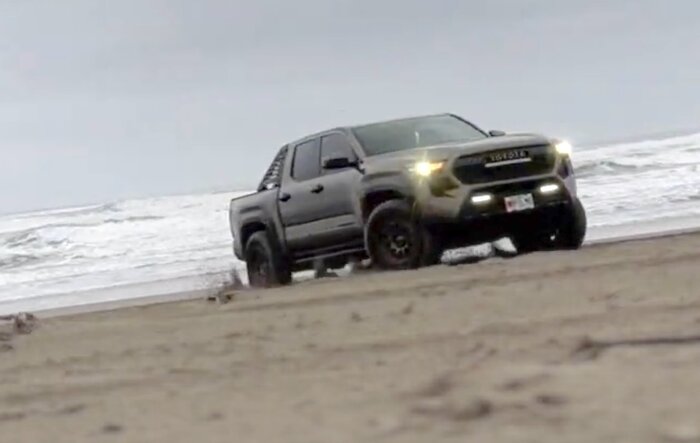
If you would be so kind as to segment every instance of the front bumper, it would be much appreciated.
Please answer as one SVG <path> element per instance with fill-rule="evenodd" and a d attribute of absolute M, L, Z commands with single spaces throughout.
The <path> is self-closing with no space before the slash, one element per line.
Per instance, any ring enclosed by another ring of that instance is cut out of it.
<path fill-rule="evenodd" d="M 535 213 L 540 209 L 567 204 L 571 199 L 564 182 L 555 178 L 550 177 L 541 179 L 524 181 L 486 187 L 470 193 L 462 202 L 456 220 L 471 220 L 477 218 L 520 214 Z M 505 202 L 509 197 L 524 196 L 531 196 L 533 207 L 519 210 L 513 209 L 509 211 Z M 486 203 L 473 203 L 471 196 L 487 195 L 492 198 Z M 553 185 L 557 187 L 556 191 L 546 193 L 541 191 L 542 187 Z"/>
<path fill-rule="evenodd" d="M 575 196 L 573 178 L 563 179 L 554 175 L 548 175 L 496 184 L 489 184 L 477 187 L 462 186 L 454 190 L 447 195 L 437 196 L 431 191 L 422 199 L 417 200 L 417 207 L 426 226 L 439 233 L 444 247 L 448 249 L 490 242 L 522 233 L 548 232 L 559 226 Z M 505 202 L 506 197 L 524 194 L 531 194 L 534 207 L 522 210 L 508 211 Z M 474 195 L 487 193 L 493 197 L 487 204 L 474 204 L 470 198 Z M 541 186 L 554 183 L 559 185 L 558 192 L 545 194 L 539 191 Z"/>
<path fill-rule="evenodd" d="M 415 186 L 416 203 L 422 219 L 428 224 L 462 224 L 481 219 L 519 217 L 534 215 L 547 209 L 568 205 L 576 196 L 576 181 L 568 159 L 559 159 L 551 171 L 543 174 L 502 181 L 472 185 L 465 185 L 447 172 L 417 182 Z M 531 194 L 534 208 L 509 213 L 505 203 L 506 198 L 525 194 Z M 474 203 L 471 198 L 478 195 L 490 195 L 490 200 L 486 202 Z M 544 185 L 558 185 L 555 192 L 543 193 L 540 188 Z"/>

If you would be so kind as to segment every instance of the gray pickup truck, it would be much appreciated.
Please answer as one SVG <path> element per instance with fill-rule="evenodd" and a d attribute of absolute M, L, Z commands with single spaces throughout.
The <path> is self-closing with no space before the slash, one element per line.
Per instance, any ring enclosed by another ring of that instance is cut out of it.
<path fill-rule="evenodd" d="M 519 253 L 558 249 L 578 249 L 586 233 L 586 213 L 576 194 L 576 184 L 570 155 L 572 147 L 567 142 L 533 134 L 506 134 L 500 131 L 487 132 L 454 114 L 438 114 L 333 129 L 305 137 L 281 147 L 254 193 L 233 199 L 230 203 L 230 222 L 235 256 L 246 262 L 250 286 L 261 287 L 289 284 L 293 272 L 312 268 L 320 260 L 329 269 L 343 268 L 350 260 L 369 258 L 373 266 L 383 269 L 409 269 L 438 263 L 445 249 L 483 243 L 509 236 Z"/>

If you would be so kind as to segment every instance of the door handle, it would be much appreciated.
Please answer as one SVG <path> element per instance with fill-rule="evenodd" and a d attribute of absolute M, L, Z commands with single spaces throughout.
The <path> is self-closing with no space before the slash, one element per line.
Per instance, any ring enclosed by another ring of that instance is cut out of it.
<path fill-rule="evenodd" d="M 324 189 L 323 185 L 319 184 L 316 184 L 311 190 L 312 193 L 319 193 L 323 191 Z"/>
<path fill-rule="evenodd" d="M 283 202 L 285 202 L 291 199 L 291 195 L 287 193 L 281 193 L 279 197 L 279 200 Z"/>

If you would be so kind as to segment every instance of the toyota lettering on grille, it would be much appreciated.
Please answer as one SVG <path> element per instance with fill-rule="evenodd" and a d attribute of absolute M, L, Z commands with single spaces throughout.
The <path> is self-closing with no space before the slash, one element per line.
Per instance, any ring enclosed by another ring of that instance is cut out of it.
<path fill-rule="evenodd" d="M 486 163 L 495 163 L 508 162 L 512 161 L 517 160 L 529 159 L 529 154 L 527 150 L 521 149 L 513 150 L 497 152 L 491 153 L 486 155 Z"/>

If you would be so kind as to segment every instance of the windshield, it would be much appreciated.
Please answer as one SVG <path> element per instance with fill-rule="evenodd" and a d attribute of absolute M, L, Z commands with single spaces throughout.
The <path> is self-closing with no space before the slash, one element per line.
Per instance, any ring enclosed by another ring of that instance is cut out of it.
<path fill-rule="evenodd" d="M 355 127 L 353 131 L 368 156 L 376 155 L 403 150 L 407 150 L 455 142 L 465 142 L 484 139 L 488 136 L 472 125 L 451 115 L 420 117 L 372 124 Z"/>

